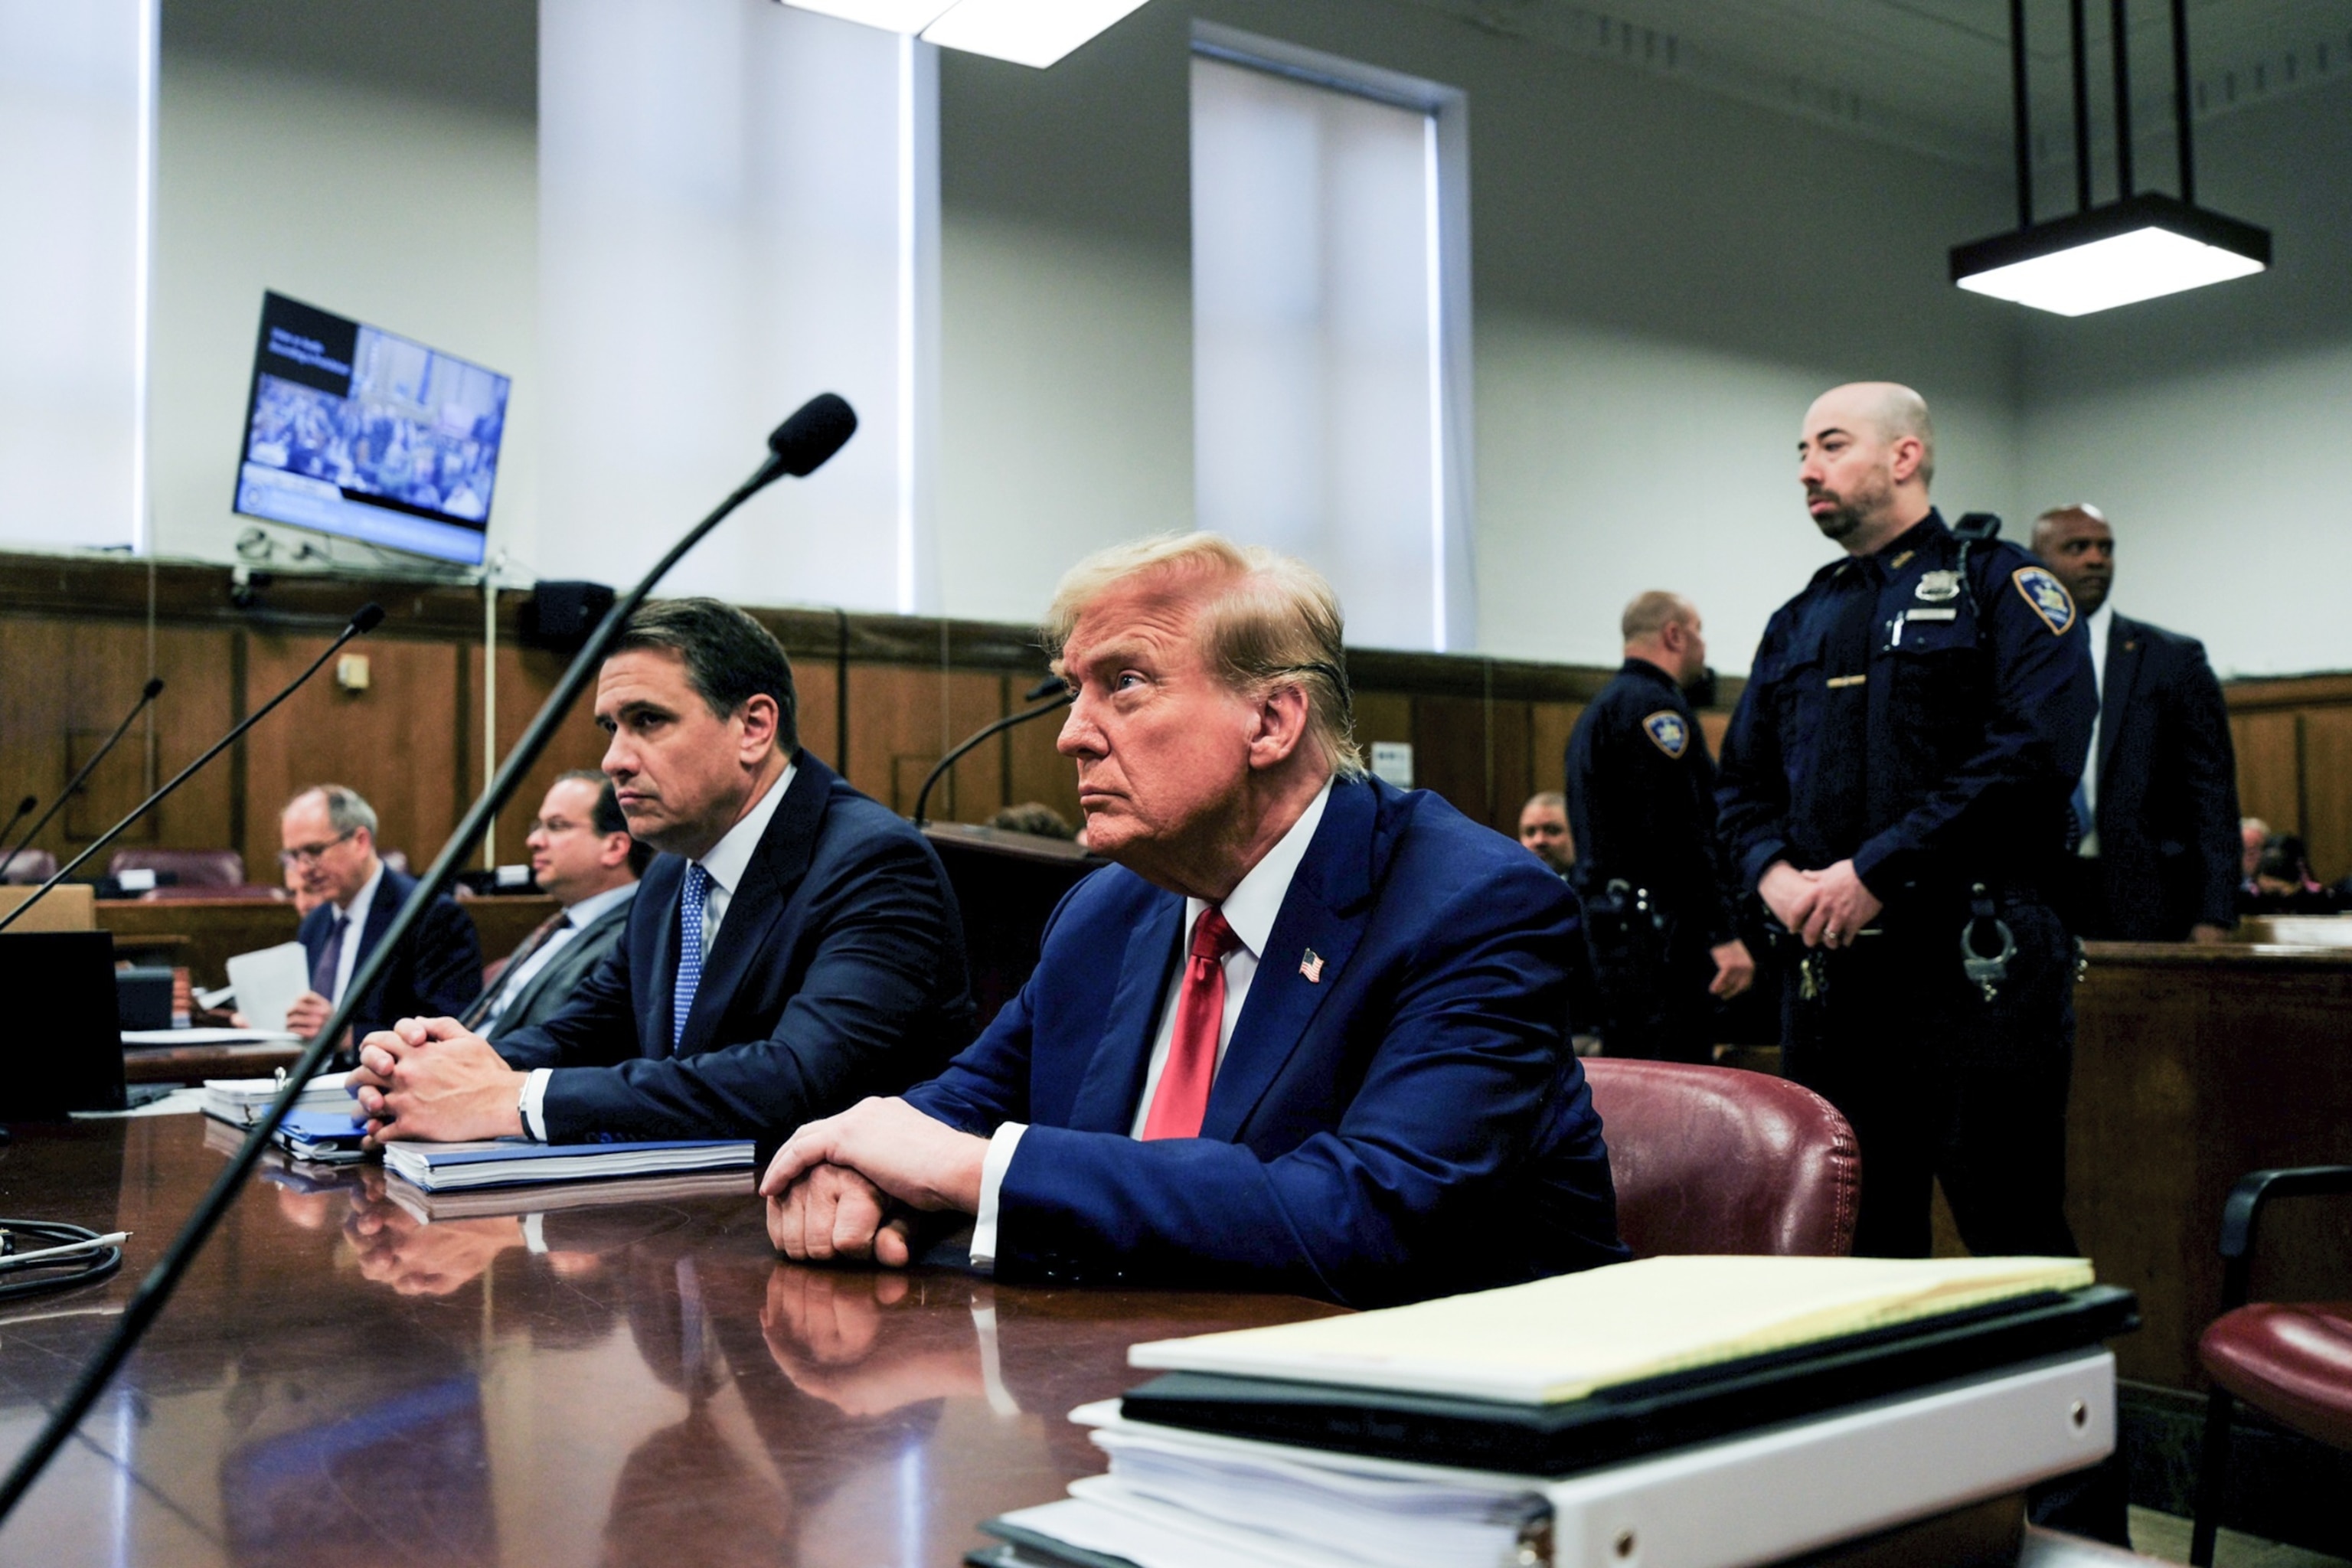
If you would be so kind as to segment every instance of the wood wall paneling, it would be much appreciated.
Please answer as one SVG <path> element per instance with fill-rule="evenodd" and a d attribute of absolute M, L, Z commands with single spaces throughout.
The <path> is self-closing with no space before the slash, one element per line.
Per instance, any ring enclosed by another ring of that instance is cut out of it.
<path fill-rule="evenodd" d="M 980 727 L 1006 712 L 1006 679 L 999 673 L 853 662 L 849 670 L 850 745 L 843 772 L 853 784 L 904 815 L 911 815 L 924 776 L 947 751 Z M 933 791 L 928 815 L 941 821 L 984 822 L 1006 803 L 1003 750 L 984 744 L 967 754 Z"/>
<path fill-rule="evenodd" d="M 1002 738 L 1007 804 L 1041 803 L 1055 810 L 1075 830 L 1083 826 L 1083 815 L 1078 805 L 1076 762 L 1059 753 L 1056 744 L 1068 713 L 1066 710 L 1007 731 Z M 1015 700 L 1030 687 L 1011 676 L 1007 685 L 1019 687 L 1012 693 Z"/>
<path fill-rule="evenodd" d="M 2302 714 L 2302 796 L 2305 835 L 2315 874 L 2330 884 L 2352 872 L 2352 708 L 2334 707 L 2308 710 Z"/>
<path fill-rule="evenodd" d="M 478 724 L 478 715 L 450 714 L 458 682 L 459 643 L 378 637 L 362 644 L 369 661 L 370 687 L 355 693 L 339 689 L 331 665 L 246 736 L 248 780 L 246 828 L 249 857 L 273 855 L 280 843 L 278 817 L 285 803 L 299 789 L 326 781 L 345 784 L 367 797 L 380 817 L 379 845 L 403 851 L 419 870 L 440 850 L 462 807 L 455 786 L 462 728 Z M 254 633 L 248 657 L 250 689 L 263 701 L 321 652 L 329 638 Z"/>
<path fill-rule="evenodd" d="M 1565 754 L 1567 743 L 1586 704 L 1562 701 L 1537 701 L 1529 703 L 1532 780 L 1529 793 L 1565 790 Z"/>
<path fill-rule="evenodd" d="M 2275 833 L 2302 831 L 2301 730 L 2303 714 L 2294 710 L 2234 713 L 2231 720 L 2242 813 L 2264 819 Z"/>

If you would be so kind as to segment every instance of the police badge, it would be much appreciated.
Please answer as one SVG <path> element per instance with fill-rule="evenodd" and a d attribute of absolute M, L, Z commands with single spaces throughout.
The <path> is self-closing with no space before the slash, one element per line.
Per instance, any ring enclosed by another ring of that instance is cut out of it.
<path fill-rule="evenodd" d="M 1918 600 L 1929 603 L 1944 603 L 1957 598 L 1960 592 L 1959 574 L 1953 570 L 1937 570 L 1924 573 L 1916 586 L 1915 595 Z"/>
<path fill-rule="evenodd" d="M 2055 635 L 2063 635 L 2073 625 L 2076 617 L 2075 606 L 2063 584 L 2047 569 L 2038 566 L 2018 568 L 2012 574 L 2012 581 L 2022 596 Z"/>
<path fill-rule="evenodd" d="M 1643 721 L 1643 730 L 1657 747 L 1670 758 L 1678 760 L 1685 751 L 1689 736 L 1687 727 L 1681 715 L 1672 710 L 1660 710 L 1646 717 Z"/>

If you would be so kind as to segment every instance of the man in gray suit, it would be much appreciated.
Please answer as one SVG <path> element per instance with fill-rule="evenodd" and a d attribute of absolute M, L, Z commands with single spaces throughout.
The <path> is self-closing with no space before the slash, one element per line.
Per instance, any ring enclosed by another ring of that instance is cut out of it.
<path fill-rule="evenodd" d="M 527 840 L 538 885 L 563 906 L 559 914 L 530 935 L 462 1021 L 489 1040 L 543 1021 L 562 1008 L 577 984 L 619 941 L 650 849 L 632 839 L 610 780 L 598 771 L 582 770 L 562 773 L 548 791 Z"/>

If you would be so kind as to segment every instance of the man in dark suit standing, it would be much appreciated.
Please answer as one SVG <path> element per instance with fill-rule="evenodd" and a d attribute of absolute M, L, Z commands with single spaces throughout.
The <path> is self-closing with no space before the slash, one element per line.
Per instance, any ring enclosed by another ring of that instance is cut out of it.
<path fill-rule="evenodd" d="M 1293 1291 L 1366 1306 L 1516 1282 L 1622 1258 L 1606 1150 L 1564 1026 L 1573 899 L 1544 864 L 1425 792 L 1402 793 L 1363 772 L 1352 738 L 1338 601 L 1311 570 L 1273 552 L 1194 533 L 1103 552 L 1064 578 L 1047 635 L 1076 697 L 1058 745 L 1076 763 L 1090 847 L 1118 862 L 1081 882 L 1055 914 L 1029 984 L 944 1074 L 899 1099 L 874 1100 L 795 1133 L 764 1177 L 772 1239 L 791 1257 L 906 1262 L 916 1247 L 905 1209 L 974 1215 L 971 1258 L 1010 1278 Z"/>
<path fill-rule="evenodd" d="M 2032 548 L 2068 588 L 2084 617 L 2098 679 L 2100 709 L 2093 746 L 2073 804 L 2080 837 L 2073 867 L 2070 921 L 2079 936 L 2111 940 L 2223 942 L 2235 921 L 2241 846 L 2233 752 L 2223 698 L 2200 642 L 2116 613 L 2110 600 L 2114 565 L 2114 531 L 2097 507 L 2081 503 L 2043 513 L 2035 522 Z"/>
<path fill-rule="evenodd" d="M 568 1004 L 572 993 L 619 941 L 650 850 L 634 841 L 610 781 L 598 771 L 565 772 L 551 785 L 527 837 L 537 886 L 562 907 L 528 937 L 460 1021 L 494 1044 L 518 1030 L 543 1023 Z"/>
<path fill-rule="evenodd" d="M 417 885 L 415 879 L 384 864 L 376 847 L 377 816 L 367 801 L 345 785 L 324 784 L 307 788 L 289 801 L 281 816 L 282 863 L 319 903 L 299 925 L 297 936 L 310 961 L 312 984 L 288 1010 L 286 1027 L 309 1038 L 324 1026 L 361 963 L 371 955 Z M 464 1009 L 480 992 L 482 962 L 476 927 L 453 900 L 442 896 L 425 911 L 373 988 L 352 1015 L 352 1037 L 358 1039 L 402 1016 L 418 1013 L 453 1013 Z"/>
<path fill-rule="evenodd" d="M 974 1025 L 957 904 L 935 852 L 909 823 L 850 786 L 797 743 L 790 665 L 774 637 L 745 613 L 710 599 L 651 604 L 634 616 L 601 671 L 594 714 L 612 739 L 603 764 L 635 837 L 664 851 L 646 870 L 619 943 L 551 1019 L 488 1044 L 453 1018 L 410 1018 L 362 1042 L 359 1097 L 374 1137 L 458 1140 L 521 1133 L 551 1142 L 725 1136 L 780 1140 L 803 1122 L 925 1078 L 970 1039 Z"/>

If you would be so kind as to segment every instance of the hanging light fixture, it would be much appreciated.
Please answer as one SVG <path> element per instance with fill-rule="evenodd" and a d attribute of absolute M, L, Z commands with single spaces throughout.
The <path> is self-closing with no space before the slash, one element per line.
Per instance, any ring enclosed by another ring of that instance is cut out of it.
<path fill-rule="evenodd" d="M 2272 261 L 2270 232 L 2195 205 L 2185 0 L 2171 0 L 2171 35 L 2179 196 L 2134 190 L 2126 0 L 2111 0 L 2119 198 L 2103 206 L 2093 206 L 2084 0 L 2070 0 L 2077 209 L 2073 215 L 2034 224 L 2023 0 L 2010 0 L 2016 175 L 2020 219 L 2019 229 L 1952 248 L 1951 280 L 1963 289 L 2068 316 L 2079 316 L 2265 270 Z"/>
<path fill-rule="evenodd" d="M 893 31 L 917 35 L 936 45 L 1042 68 L 1053 64 L 1142 5 L 1146 0 L 783 0 L 784 4 Z"/>

